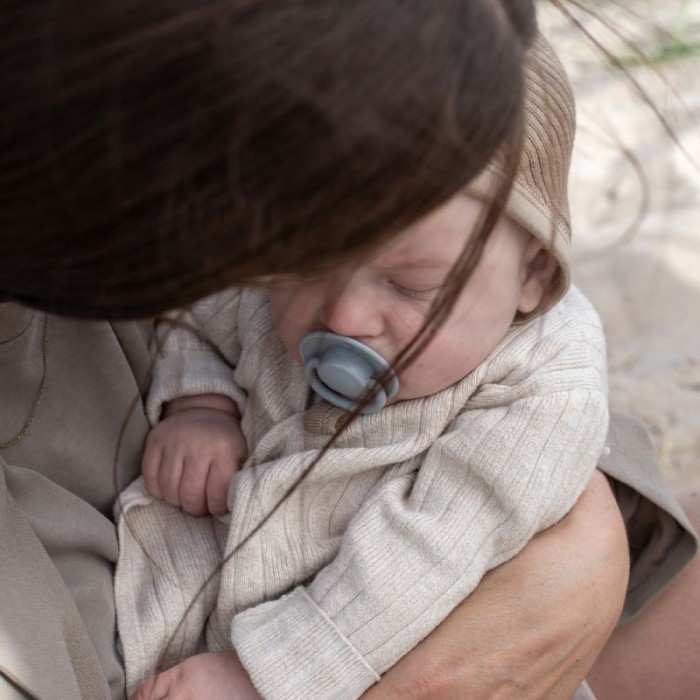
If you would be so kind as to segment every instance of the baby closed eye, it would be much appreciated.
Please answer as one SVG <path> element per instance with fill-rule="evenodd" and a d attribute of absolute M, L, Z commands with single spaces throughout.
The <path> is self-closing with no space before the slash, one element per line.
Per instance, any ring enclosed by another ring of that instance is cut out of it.
<path fill-rule="evenodd" d="M 431 301 L 436 295 L 441 288 L 441 285 L 434 286 L 427 288 L 414 288 L 405 286 L 391 280 L 390 284 L 396 292 L 404 296 L 414 299 L 427 301 Z"/>

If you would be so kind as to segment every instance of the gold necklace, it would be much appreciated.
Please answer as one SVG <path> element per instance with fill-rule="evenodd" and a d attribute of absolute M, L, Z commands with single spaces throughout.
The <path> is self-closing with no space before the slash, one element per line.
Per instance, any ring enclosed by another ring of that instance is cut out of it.
<path fill-rule="evenodd" d="M 48 314 L 44 314 L 44 322 L 42 348 L 43 365 L 41 381 L 28 418 L 20 431 L 15 436 L 8 440 L 0 443 L 0 449 L 5 449 L 13 446 L 22 441 L 28 434 L 33 421 L 42 398 L 44 391 L 47 374 L 48 354 Z"/>

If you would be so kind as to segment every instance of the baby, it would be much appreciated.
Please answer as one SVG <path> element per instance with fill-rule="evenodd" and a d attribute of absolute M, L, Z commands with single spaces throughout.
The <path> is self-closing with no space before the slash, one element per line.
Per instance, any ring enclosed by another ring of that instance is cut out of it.
<path fill-rule="evenodd" d="M 515 555 L 533 535 L 564 517 L 587 483 L 605 442 L 607 415 L 604 340 L 597 315 L 569 280 L 566 181 L 574 128 L 573 100 L 563 70 L 548 47 L 540 40 L 530 54 L 524 155 L 504 217 L 496 224 L 479 263 L 447 319 L 417 360 L 393 377 L 388 367 L 421 328 L 432 302 L 467 243 L 484 205 L 503 177 L 496 165 L 365 261 L 312 279 L 272 279 L 265 288 L 237 290 L 210 298 L 194 308 L 185 320 L 199 331 L 167 328 L 147 402 L 153 428 L 143 460 L 143 478 L 123 494 L 120 530 L 122 548 L 116 578 L 118 617 L 129 687 L 133 690 L 161 662 L 166 668 L 202 651 L 234 650 L 261 696 L 268 698 L 356 698 L 432 630 L 476 587 L 485 572 Z M 374 376 L 383 382 L 373 403 L 349 424 L 297 485 L 297 481 L 337 431 Z M 231 512 L 225 520 L 194 518 L 173 505 L 195 514 Z M 320 394 L 309 405 L 309 381 Z M 344 346 L 337 360 L 324 353 Z"/>

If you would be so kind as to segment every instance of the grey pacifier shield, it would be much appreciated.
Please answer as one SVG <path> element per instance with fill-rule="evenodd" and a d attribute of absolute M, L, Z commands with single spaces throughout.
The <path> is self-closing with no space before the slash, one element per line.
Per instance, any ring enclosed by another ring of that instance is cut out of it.
<path fill-rule="evenodd" d="M 360 410 L 362 414 L 378 412 L 398 390 L 399 384 L 397 376 L 383 357 L 362 343 L 351 338 L 327 332 L 315 332 L 306 335 L 300 342 L 299 349 L 304 365 L 305 376 L 313 390 L 332 404 L 349 411 L 353 410 L 361 399 L 370 391 L 375 392 L 371 402 Z M 375 379 L 389 372 L 386 388 L 380 385 Z"/>

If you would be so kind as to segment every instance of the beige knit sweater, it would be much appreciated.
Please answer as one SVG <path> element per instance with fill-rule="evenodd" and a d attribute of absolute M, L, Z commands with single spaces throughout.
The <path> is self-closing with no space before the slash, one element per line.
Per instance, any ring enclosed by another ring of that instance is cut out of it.
<path fill-rule="evenodd" d="M 571 507 L 588 480 L 604 445 L 608 421 L 604 342 L 598 317 L 576 288 L 542 318 L 512 328 L 491 355 L 462 381 L 435 395 L 392 405 L 376 414 L 359 417 L 246 545 L 236 552 L 236 545 L 266 516 L 327 441 L 340 411 L 322 402 L 306 410 L 309 393 L 302 370 L 289 358 L 272 326 L 266 292 L 249 290 L 215 297 L 197 306 L 190 318 L 224 357 L 184 330 L 168 335 L 148 399 L 148 415 L 157 422 L 162 403 L 178 396 L 215 392 L 230 395 L 238 405 L 251 456 L 233 481 L 229 493 L 230 523 L 192 517 L 148 497 L 138 481 L 124 494 L 120 533 L 122 546 L 116 579 L 118 617 L 130 689 L 152 670 L 188 603 L 225 556 L 232 555 L 210 582 L 163 657 L 165 667 L 203 649 L 235 648 L 261 694 L 270 700 L 356 698 L 443 620 L 476 586 L 485 572 L 515 555 L 535 533 L 557 522 Z"/>

